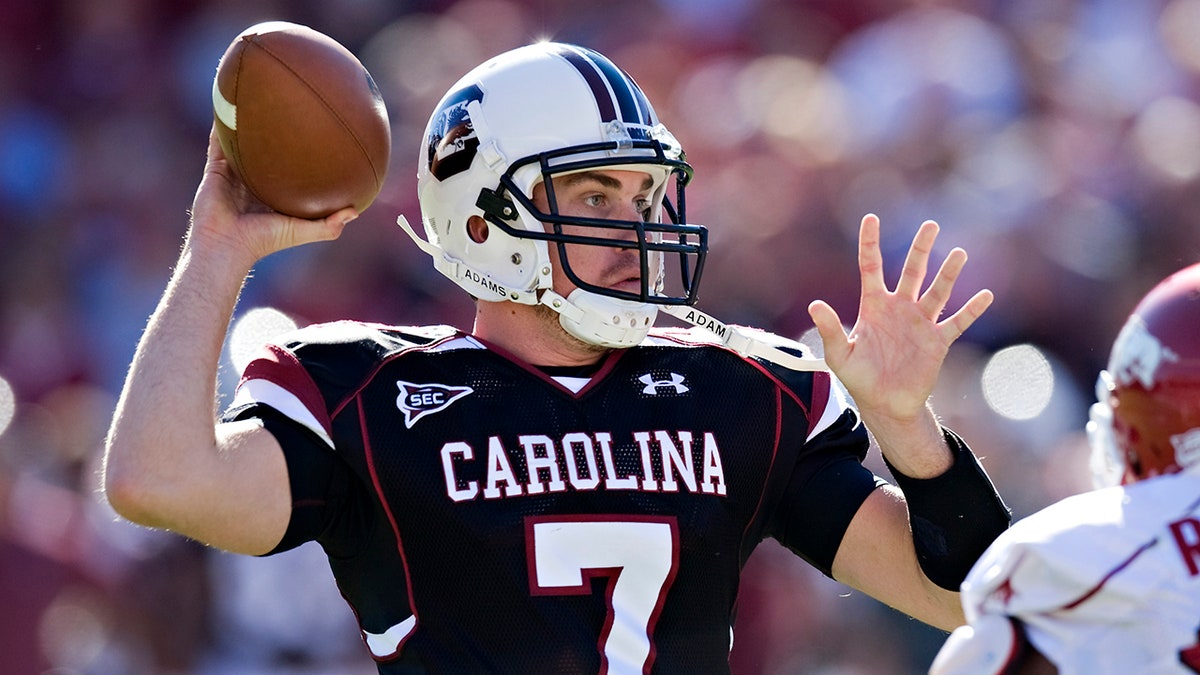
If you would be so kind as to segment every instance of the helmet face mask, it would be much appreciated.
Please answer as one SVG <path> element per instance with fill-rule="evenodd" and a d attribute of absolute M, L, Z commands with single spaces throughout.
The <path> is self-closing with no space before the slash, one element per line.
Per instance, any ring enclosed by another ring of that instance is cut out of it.
<path fill-rule="evenodd" d="M 1167 278 L 1144 297 L 1117 336 L 1108 365 L 1097 384 L 1098 402 L 1093 406 L 1088 430 L 1092 448 L 1093 477 L 1097 485 L 1124 484 L 1200 465 L 1200 265 L 1194 265 Z"/>
<path fill-rule="evenodd" d="M 637 84 L 601 54 L 573 45 L 542 43 L 509 51 L 474 69 L 454 85 L 438 105 L 427 126 L 418 172 L 418 189 L 427 241 L 422 241 L 402 222 L 421 248 L 434 257 L 436 268 L 479 300 L 544 304 L 558 311 L 568 332 L 587 342 L 607 346 L 630 346 L 644 337 L 660 305 L 694 305 L 707 251 L 707 229 L 686 223 L 684 191 L 693 174 L 677 141 L 660 122 Z M 648 217 L 638 220 L 605 220 L 560 214 L 553 185 L 555 178 L 583 171 L 627 170 L 644 172 L 653 180 Z M 580 277 L 570 265 L 569 251 L 584 245 L 638 251 L 642 285 L 637 291 L 607 288 Z M 555 265 L 576 288 L 565 298 L 553 291 Z M 489 223 L 487 238 L 471 238 L 467 222 L 477 216 Z M 663 278 L 667 257 L 679 271 L 678 281 L 668 285 Z M 538 208 L 532 194 L 539 183 L 545 187 L 547 208 Z M 673 202 L 666 193 L 674 186 Z"/>
<path fill-rule="evenodd" d="M 556 161 L 569 156 L 587 156 L 618 150 L 618 145 L 608 143 L 564 149 L 517 160 L 500 179 L 500 192 L 485 190 L 477 204 L 484 212 L 484 219 L 511 237 L 549 242 L 555 246 L 563 272 L 577 288 L 604 296 L 635 302 L 668 305 L 694 304 L 707 248 L 707 230 L 701 226 L 684 224 L 684 190 L 692 175 L 692 168 L 681 160 L 667 158 L 658 141 L 635 141 L 626 147 L 643 148 L 657 153 L 657 161 L 651 164 L 639 157 L 624 159 L 601 157 Z M 648 172 L 654 181 L 649 218 L 637 221 L 586 218 L 559 213 L 554 178 L 590 170 L 627 170 Z M 598 286 L 581 278 L 571 266 L 567 245 L 600 246 L 635 250 L 639 252 L 641 288 L 637 293 Z M 537 166 L 539 177 L 533 183 L 544 185 L 548 209 L 539 209 L 531 193 L 521 188 L 516 175 L 532 164 Z M 681 293 L 664 295 L 665 258 L 669 255 L 677 256 Z M 541 230 L 525 229 L 519 219 L 517 205 L 529 218 L 545 225 Z M 665 195 L 671 183 L 675 188 L 675 204 Z"/>

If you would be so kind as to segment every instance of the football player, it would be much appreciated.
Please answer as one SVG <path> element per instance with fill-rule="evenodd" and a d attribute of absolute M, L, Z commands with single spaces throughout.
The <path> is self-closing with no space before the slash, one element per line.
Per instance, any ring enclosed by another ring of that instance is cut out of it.
<path fill-rule="evenodd" d="M 1117 337 L 1106 370 L 1101 373 L 1088 427 L 1093 473 L 1098 489 L 1062 500 L 1018 522 L 990 547 L 961 586 L 968 624 L 954 631 L 934 661 L 931 672 L 937 675 L 1058 672 L 1094 675 L 1137 673 L 1200 673 L 1200 265 L 1193 265 L 1166 278 L 1139 302 Z"/>
<path fill-rule="evenodd" d="M 191 227 L 179 263 L 135 355 L 108 440 L 105 489 L 114 507 L 130 520 L 172 530 L 226 550 L 262 556 L 319 541 L 380 672 L 727 672 L 740 571 L 759 541 L 773 537 L 824 573 L 947 631 L 963 621 L 956 589 L 973 561 L 1009 523 L 1008 511 L 966 443 L 939 424 L 927 403 L 948 348 L 991 303 L 987 290 L 941 318 L 966 255 L 956 248 L 925 287 L 937 224 L 921 225 L 894 291 L 883 280 L 878 218 L 864 217 L 860 234 L 861 302 L 857 324 L 848 335 L 832 307 L 817 301 L 810 310 L 825 344 L 827 367 L 797 343 L 720 322 L 694 308 L 708 246 L 707 230 L 686 220 L 685 190 L 693 174 L 681 148 L 631 77 L 595 50 L 547 42 L 506 52 L 474 69 L 450 88 L 431 116 L 419 155 L 418 181 L 424 237 L 401 218 L 399 223 L 442 273 L 476 299 L 473 328 L 388 326 L 346 321 L 305 327 L 270 344 L 247 366 L 235 398 L 219 422 L 213 419 L 214 382 L 223 337 L 243 281 L 255 262 L 277 249 L 337 237 L 353 210 L 308 222 L 260 211 L 234 179 L 215 142 L 193 206 Z M 894 472 L 895 487 L 862 466 L 870 428 Z M 660 307 L 696 325 L 686 330 L 653 328 Z"/>

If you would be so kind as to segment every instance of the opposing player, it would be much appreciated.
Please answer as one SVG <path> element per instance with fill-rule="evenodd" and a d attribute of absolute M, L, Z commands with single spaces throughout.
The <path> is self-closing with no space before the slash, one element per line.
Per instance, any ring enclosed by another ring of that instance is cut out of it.
<path fill-rule="evenodd" d="M 1097 490 L 1070 497 L 1016 523 L 990 547 L 961 587 L 968 625 L 953 631 L 931 669 L 936 675 L 1056 672 L 1094 675 L 1137 673 L 1200 673 L 1200 265 L 1193 265 L 1166 278 L 1140 301 L 1116 339 L 1106 371 L 1101 374 L 1088 428 Z"/>
<path fill-rule="evenodd" d="M 319 541 L 381 672 L 727 672 L 740 570 L 759 541 L 773 536 L 826 574 L 947 631 L 963 621 L 956 590 L 971 563 L 1009 522 L 1008 512 L 967 445 L 939 424 L 926 404 L 948 348 L 991 303 L 986 290 L 941 319 L 966 254 L 955 249 L 923 291 L 937 225 L 920 227 L 894 292 L 883 281 L 878 218 L 863 218 L 859 256 L 863 286 L 858 321 L 848 336 L 832 307 L 818 301 L 811 308 L 829 364 L 858 404 L 853 408 L 829 372 L 797 344 L 716 322 L 692 308 L 707 253 L 707 230 L 686 222 L 684 193 L 693 171 L 637 85 L 607 58 L 586 48 L 548 42 L 504 53 L 470 72 L 451 88 L 430 118 L 417 178 L 426 238 L 400 222 L 441 271 L 477 299 L 474 328 L 381 326 L 347 321 L 304 328 L 272 345 L 250 364 L 223 421 L 213 424 L 214 381 L 222 340 L 242 283 L 256 261 L 278 249 L 334 237 L 355 214 L 348 209 L 316 222 L 261 213 L 248 199 L 213 142 L 180 263 L 135 355 L 108 440 L 105 490 L 124 516 L 239 553 L 268 554 Z M 862 467 L 871 428 L 903 492 Z M 652 329 L 660 306 L 706 327 L 687 330 Z"/>

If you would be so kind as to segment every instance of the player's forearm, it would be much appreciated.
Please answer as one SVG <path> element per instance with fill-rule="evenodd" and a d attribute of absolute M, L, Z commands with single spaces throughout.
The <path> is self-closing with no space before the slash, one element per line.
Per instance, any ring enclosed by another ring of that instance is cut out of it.
<path fill-rule="evenodd" d="M 971 567 L 991 542 L 1011 524 L 1011 512 L 1000 497 L 990 479 L 966 443 L 950 430 L 939 427 L 943 445 L 948 448 L 951 459 L 949 467 L 935 476 L 919 477 L 906 473 L 889 461 L 889 468 L 904 494 L 909 513 L 910 525 L 917 559 L 927 579 L 944 589 L 956 591 Z"/>
<path fill-rule="evenodd" d="M 121 394 L 107 440 L 105 470 L 105 490 L 115 509 L 132 520 L 153 526 L 170 525 L 169 503 L 184 493 L 183 486 L 195 475 L 190 465 L 216 452 L 214 431 L 216 375 L 225 331 L 251 263 L 220 255 L 200 255 L 193 243 L 189 243 L 140 341 Z"/>

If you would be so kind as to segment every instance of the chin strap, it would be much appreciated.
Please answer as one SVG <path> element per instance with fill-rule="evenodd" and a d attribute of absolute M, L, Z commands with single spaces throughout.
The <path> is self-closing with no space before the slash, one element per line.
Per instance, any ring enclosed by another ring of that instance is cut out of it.
<path fill-rule="evenodd" d="M 509 301 L 532 306 L 538 303 L 537 293 L 533 290 L 510 288 L 486 274 L 478 273 L 462 263 L 447 255 L 441 247 L 419 236 L 404 216 L 400 215 L 397 219 L 397 223 L 422 251 L 432 258 L 436 270 L 454 282 L 474 297 L 491 302 Z"/>
<path fill-rule="evenodd" d="M 552 290 L 548 289 L 541 293 L 539 302 L 558 312 L 560 325 L 568 334 L 587 343 L 612 348 L 628 348 L 640 343 L 654 323 L 659 307 L 655 305 L 605 297 L 576 288 L 566 299 Z"/>
<path fill-rule="evenodd" d="M 693 307 L 679 306 L 661 306 L 660 310 L 679 319 L 708 331 L 720 339 L 724 345 L 743 356 L 757 357 L 797 371 L 827 371 L 828 367 L 822 358 L 812 357 L 801 357 L 785 351 L 769 343 L 765 337 L 770 335 L 744 327 L 727 324 Z"/>

